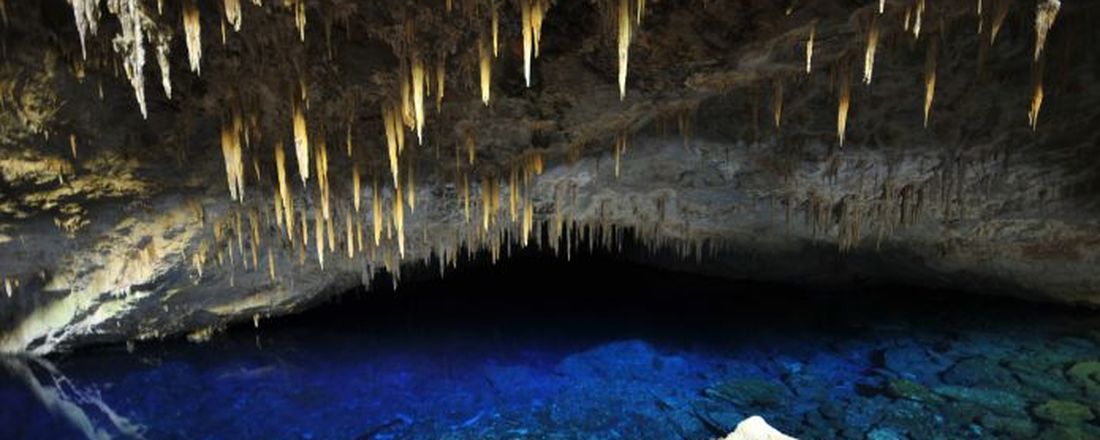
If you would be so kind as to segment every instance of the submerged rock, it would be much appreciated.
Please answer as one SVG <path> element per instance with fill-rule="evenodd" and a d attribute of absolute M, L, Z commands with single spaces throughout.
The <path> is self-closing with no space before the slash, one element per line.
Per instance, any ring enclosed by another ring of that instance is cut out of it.
<path fill-rule="evenodd" d="M 943 386 L 932 389 L 935 394 L 960 402 L 970 403 L 998 414 L 1010 416 L 1026 416 L 1026 401 L 1018 395 L 1005 391 L 954 386 Z"/>
<path fill-rule="evenodd" d="M 886 427 L 878 427 L 867 433 L 866 438 L 868 440 L 906 440 L 908 437 L 892 428 Z"/>
<path fill-rule="evenodd" d="M 939 403 L 944 402 L 942 398 L 932 392 L 922 385 L 908 380 L 900 379 L 895 379 L 888 383 L 888 392 L 895 397 L 921 402 L 930 403 Z"/>
<path fill-rule="evenodd" d="M 981 357 L 975 357 L 962 360 L 954 365 L 943 374 L 943 378 L 948 384 L 969 387 L 998 388 L 1015 387 L 1016 380 L 1010 371 L 992 359 Z"/>
<path fill-rule="evenodd" d="M 1026 417 L 1013 417 L 1001 416 L 987 413 L 982 415 L 979 422 L 985 429 L 998 436 L 1012 438 L 1033 438 L 1038 430 L 1036 424 Z"/>
<path fill-rule="evenodd" d="M 1100 393 L 1100 361 L 1083 361 L 1075 364 L 1068 369 L 1066 373 L 1068 378 L 1077 385 L 1083 387 L 1090 393 Z"/>
<path fill-rule="evenodd" d="M 1091 410 L 1086 406 L 1076 402 L 1059 400 L 1048 400 L 1048 401 L 1035 407 L 1034 414 L 1039 418 L 1063 425 L 1073 425 L 1093 420 L 1095 417 Z"/>
<path fill-rule="evenodd" d="M 789 397 L 789 391 L 782 383 L 757 379 L 746 379 L 721 382 L 705 389 L 704 394 L 709 397 L 724 400 L 742 407 L 772 407 L 780 405 Z"/>

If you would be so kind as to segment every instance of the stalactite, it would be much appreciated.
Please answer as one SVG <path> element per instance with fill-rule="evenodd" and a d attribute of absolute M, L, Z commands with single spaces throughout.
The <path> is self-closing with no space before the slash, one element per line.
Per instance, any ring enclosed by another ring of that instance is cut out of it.
<path fill-rule="evenodd" d="M 464 138 L 467 154 L 468 164 L 472 166 L 475 160 L 476 152 L 476 139 L 475 134 L 472 127 L 470 127 L 465 130 L 465 140 Z"/>
<path fill-rule="evenodd" d="M 925 0 L 917 0 L 915 12 L 912 29 L 913 33 L 915 39 L 919 38 L 922 26 L 923 17 L 925 9 Z"/>
<path fill-rule="evenodd" d="M 411 85 L 412 89 L 415 123 L 415 127 L 417 135 L 418 145 L 423 145 L 423 128 L 425 120 L 424 102 L 425 80 L 425 73 L 423 63 L 419 56 L 413 57 L 411 67 Z"/>
<path fill-rule="evenodd" d="M 527 200 L 524 204 L 522 228 L 522 244 L 525 248 L 528 244 L 533 225 L 533 206 L 531 201 Z"/>
<path fill-rule="evenodd" d="M 490 101 L 491 89 L 491 60 L 485 46 L 485 42 L 483 37 L 479 37 L 478 42 L 479 64 L 480 82 L 481 98 L 484 105 L 488 106 Z"/>
<path fill-rule="evenodd" d="M 223 2 L 225 18 L 233 27 L 235 31 L 240 31 L 242 19 L 240 0 L 224 0 Z"/>
<path fill-rule="evenodd" d="M 325 130 L 318 130 L 315 146 L 315 166 L 323 218 L 327 220 L 331 219 L 329 182 L 328 177 L 328 169 L 327 150 L 325 134 Z"/>
<path fill-rule="evenodd" d="M 285 154 L 282 141 L 278 141 L 274 146 L 279 195 L 281 202 L 281 206 L 284 212 L 288 239 L 292 244 L 294 241 L 294 210 L 287 175 L 285 164 Z"/>
<path fill-rule="evenodd" d="M 116 15 L 120 26 L 120 32 L 113 42 L 115 52 L 123 56 L 123 69 L 133 88 L 143 118 L 147 118 L 147 112 L 144 87 L 145 41 L 146 32 L 142 22 L 146 19 L 140 2 L 136 0 L 109 0 L 108 5 L 109 10 Z"/>
<path fill-rule="evenodd" d="M 356 216 L 355 223 L 356 221 L 356 237 L 357 250 L 360 254 L 364 251 L 364 247 L 363 230 L 362 221 L 360 217 Z"/>
<path fill-rule="evenodd" d="M 482 225 L 483 232 L 488 232 L 490 221 L 491 199 L 490 176 L 482 176 L 481 191 Z"/>
<path fill-rule="evenodd" d="M 814 48 L 814 43 L 816 32 L 816 24 L 811 24 L 809 36 L 806 43 L 805 52 L 805 59 L 806 73 L 808 74 L 812 73 L 812 63 Z"/>
<path fill-rule="evenodd" d="M 360 212 L 361 198 L 361 178 L 359 166 L 353 163 L 352 166 L 352 177 L 353 201 L 354 209 L 356 213 Z"/>
<path fill-rule="evenodd" d="M 1034 131 L 1037 129 L 1037 125 L 1042 104 L 1044 99 L 1043 76 L 1043 68 L 1041 63 L 1037 63 L 1033 69 L 1032 89 L 1032 93 L 1028 115 L 1029 126 Z"/>
<path fill-rule="evenodd" d="M 372 188 L 372 222 L 374 242 L 376 248 L 380 243 L 383 224 L 382 206 L 377 181 L 375 181 Z"/>
<path fill-rule="evenodd" d="M 275 264 L 273 252 L 271 247 L 268 247 L 266 252 L 267 256 L 268 270 L 269 279 L 272 281 L 276 281 L 275 270 Z"/>
<path fill-rule="evenodd" d="M 316 254 L 320 268 L 323 270 L 325 265 L 324 258 L 324 220 L 320 211 L 314 210 L 314 217 Z"/>
<path fill-rule="evenodd" d="M 203 275 L 203 271 L 206 261 L 209 245 L 208 241 L 204 240 L 200 242 L 197 252 L 192 257 L 192 266 L 197 274 L 197 278 L 201 279 Z"/>
<path fill-rule="evenodd" d="M 397 114 L 397 110 L 394 106 L 382 104 L 382 116 L 387 145 L 387 149 L 389 161 L 389 165 L 395 186 L 399 184 L 399 175 L 398 162 L 399 144 L 398 137 L 403 129 L 399 120 L 400 116 Z"/>
<path fill-rule="evenodd" d="M 238 254 L 241 256 L 242 264 L 247 270 L 248 263 L 245 258 L 244 243 L 244 232 L 239 209 L 234 212 L 234 232 L 236 236 L 238 248 Z"/>
<path fill-rule="evenodd" d="M 491 23 L 492 45 L 492 49 L 493 57 L 495 58 L 499 56 L 499 7 L 494 1 L 490 7 L 491 11 Z"/>
<path fill-rule="evenodd" d="M 465 173 L 462 176 L 462 186 L 463 208 L 465 223 L 469 225 L 471 216 L 470 213 L 470 193 L 469 188 L 468 177 Z"/>
<path fill-rule="evenodd" d="M 871 24 L 868 35 L 865 53 L 864 68 L 863 82 L 868 85 L 871 84 L 872 80 L 877 46 L 879 38 L 879 26 L 877 18 L 873 18 Z"/>
<path fill-rule="evenodd" d="M 923 124 L 926 129 L 928 125 L 935 93 L 937 76 L 937 40 L 933 39 L 929 43 L 925 66 L 924 78 L 925 88 L 925 94 L 923 116 L 924 114 Z"/>
<path fill-rule="evenodd" d="M 536 59 L 540 56 L 541 28 L 547 11 L 549 6 L 548 0 L 531 0 L 531 24 L 533 41 L 534 55 Z"/>
<path fill-rule="evenodd" d="M 336 235 L 334 229 L 334 217 L 330 217 L 325 220 L 327 231 L 327 240 L 328 244 L 329 252 L 332 253 L 336 251 Z"/>
<path fill-rule="evenodd" d="M 993 19 L 990 32 L 990 45 L 993 45 L 1007 16 L 1009 9 L 1009 4 L 1008 0 L 998 0 L 993 3 Z"/>
<path fill-rule="evenodd" d="M 774 82 L 773 99 L 773 114 L 774 124 L 777 129 L 781 127 L 781 123 L 783 108 L 783 100 L 784 86 L 782 80 L 777 80 Z"/>
<path fill-rule="evenodd" d="M 221 131 L 221 144 L 231 199 L 235 201 L 243 201 L 244 195 L 244 181 L 245 173 L 243 164 L 242 151 L 240 140 L 241 120 L 239 115 L 234 115 L 228 123 L 223 124 Z"/>
<path fill-rule="evenodd" d="M 614 163 L 614 176 L 617 180 L 620 176 L 621 155 L 625 152 L 627 144 L 627 136 L 624 131 L 616 137 L 613 149 Z"/>
<path fill-rule="evenodd" d="M 168 99 L 172 99 L 172 87 L 170 77 L 170 62 L 169 58 L 172 35 L 168 32 L 157 32 L 153 37 L 158 65 L 161 75 L 161 83 L 165 94 Z"/>
<path fill-rule="evenodd" d="M 346 232 L 346 241 L 345 243 L 347 256 L 349 260 L 354 258 L 354 254 L 355 252 L 352 219 L 352 215 L 350 211 L 347 211 L 345 216 Z"/>
<path fill-rule="evenodd" d="M 183 22 L 189 59 L 191 70 L 197 74 L 201 74 L 201 64 L 202 52 L 200 12 L 197 4 L 197 0 L 183 0 Z"/>
<path fill-rule="evenodd" d="M 398 245 L 400 258 L 403 259 L 405 255 L 405 242 L 404 219 L 404 212 L 401 188 L 394 188 L 393 217 L 393 221 L 397 234 Z"/>
<path fill-rule="evenodd" d="M 400 89 L 401 96 L 400 109 L 401 122 L 408 128 L 413 129 L 416 127 L 416 119 L 412 95 L 411 74 L 409 68 L 404 66 L 400 68 L 401 72 Z M 399 141 L 399 153 L 404 148 Z M 403 135 L 403 131 L 398 132 Z"/>
<path fill-rule="evenodd" d="M 977 0 L 976 11 L 978 18 L 977 32 L 980 36 L 984 27 L 983 0 Z"/>
<path fill-rule="evenodd" d="M 97 34 L 98 22 L 100 13 L 99 6 L 101 0 L 68 0 L 69 3 L 73 10 L 76 25 L 81 44 L 82 54 L 82 58 L 86 60 L 87 58 L 86 41 L 89 36 Z M 5 24 L 7 22 L 5 13 Z"/>
<path fill-rule="evenodd" d="M 74 160 L 77 159 L 77 138 L 75 134 L 70 134 L 69 139 L 71 154 Z"/>
<path fill-rule="evenodd" d="M 521 27 L 524 62 L 524 75 L 526 87 L 530 87 L 531 67 L 531 61 L 533 49 L 533 38 L 531 22 L 531 0 L 520 0 L 521 10 Z"/>
<path fill-rule="evenodd" d="M 1058 0 L 1041 0 L 1037 5 L 1035 23 L 1036 39 L 1034 53 L 1034 61 L 1038 62 L 1041 54 L 1044 48 L 1048 33 L 1055 21 L 1062 3 Z"/>
<path fill-rule="evenodd" d="M 299 175 L 303 185 L 310 178 L 309 157 L 310 155 L 307 122 L 302 103 L 295 99 L 292 102 L 292 116 L 294 143 Z"/>
<path fill-rule="evenodd" d="M 840 146 L 844 145 L 846 130 L 850 101 L 850 76 L 846 68 L 843 68 L 841 73 L 838 106 L 837 126 L 838 140 Z"/>
<path fill-rule="evenodd" d="M 618 15 L 618 79 L 620 91 L 620 100 L 625 99 L 627 72 L 628 67 L 629 49 L 632 32 L 630 18 L 631 18 L 629 0 L 619 0 Z"/>
<path fill-rule="evenodd" d="M 291 0 L 295 3 L 292 6 L 294 14 L 296 27 L 299 33 L 300 41 L 305 42 L 306 8 L 305 0 Z"/>
<path fill-rule="evenodd" d="M 509 184 L 509 218 L 514 223 L 518 217 L 518 190 L 517 186 L 518 180 L 518 172 L 514 167 L 510 173 Z"/>
<path fill-rule="evenodd" d="M 886 0 L 879 0 L 878 11 L 879 14 L 883 14 L 884 12 Z"/>

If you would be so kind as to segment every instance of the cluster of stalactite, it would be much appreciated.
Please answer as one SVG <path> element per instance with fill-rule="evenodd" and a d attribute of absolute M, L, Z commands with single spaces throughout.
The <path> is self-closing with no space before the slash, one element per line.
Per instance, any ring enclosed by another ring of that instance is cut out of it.
<path fill-rule="evenodd" d="M 456 8 L 449 0 L 442 9 L 447 14 L 458 8 L 475 24 L 476 57 L 451 57 L 432 48 L 434 41 L 418 32 L 418 23 L 407 18 L 391 43 L 398 61 L 387 90 L 380 91 L 372 108 L 379 109 L 385 150 L 372 154 L 352 141 L 354 117 L 347 117 L 345 142 L 347 175 L 330 175 L 325 110 L 312 109 L 308 81 L 302 70 L 294 70 L 288 108 L 291 138 L 301 188 L 296 195 L 287 172 L 287 154 L 282 136 L 273 136 L 269 142 L 250 142 L 250 135 L 259 140 L 255 111 L 229 104 L 220 135 L 230 198 L 241 203 L 231 219 L 223 219 L 213 228 L 214 238 L 201 246 L 191 260 L 199 278 L 212 255 L 219 263 L 241 261 L 246 268 L 257 269 L 263 253 L 274 278 L 277 250 L 296 253 L 299 263 L 304 262 L 311 239 L 319 266 L 331 262 L 342 236 L 343 255 L 352 261 L 365 254 L 394 271 L 407 250 L 407 216 L 415 215 L 418 196 L 416 181 L 417 149 L 425 146 L 427 136 L 441 131 L 428 131 L 429 99 L 434 97 L 437 112 L 443 112 L 448 60 L 476 59 L 479 96 L 487 107 L 492 100 L 493 64 L 500 51 L 502 4 L 495 1 L 466 0 Z M 454 129 L 454 191 L 466 226 L 454 232 L 455 240 L 432 248 L 445 261 L 454 261 L 453 249 L 499 248 L 546 239 L 549 246 L 572 242 L 569 234 L 576 234 L 578 221 L 561 218 L 559 212 L 540 214 L 532 197 L 544 164 L 541 152 L 524 152 L 512 165 L 475 168 L 478 144 L 476 123 Z M 868 6 L 863 54 L 862 83 L 871 86 L 876 59 L 886 42 L 895 41 L 890 32 L 925 43 L 927 50 L 923 78 L 923 124 L 929 126 L 936 89 L 939 36 L 929 32 L 926 1 L 914 0 L 895 12 L 884 1 Z M 164 92 L 170 99 L 169 52 L 173 32 L 138 0 L 109 0 L 107 9 L 121 24 L 112 46 L 121 57 L 123 70 L 135 92 L 142 115 L 147 114 L 142 71 L 147 44 L 153 46 L 162 75 Z M 626 98 L 630 49 L 646 14 L 645 0 L 607 0 L 618 58 L 618 87 L 621 100 Z M 531 87 L 533 60 L 539 58 L 543 24 L 553 9 L 551 0 L 517 0 L 525 85 Z M 1028 113 L 1030 126 L 1035 129 L 1043 99 L 1042 76 L 1043 48 L 1061 7 L 1059 0 L 1041 0 L 1036 7 L 1032 97 Z M 861 240 L 861 220 L 870 208 L 854 197 L 831 203 L 811 204 L 810 213 L 840 206 L 841 248 L 846 250 Z M 852 68 L 845 57 L 832 67 L 837 104 L 836 134 L 839 145 L 845 144 L 853 95 Z M 200 74 L 203 54 L 200 8 L 197 0 L 178 2 L 190 69 Z M 71 0 L 83 56 L 87 57 L 87 40 L 96 35 L 101 12 L 98 0 Z M 993 45 L 1008 13 L 1007 0 L 991 0 L 988 6 L 977 0 L 978 28 Z M 239 32 L 249 10 L 238 0 L 223 0 L 223 42 L 228 28 Z M 806 75 L 814 73 L 814 49 L 820 23 L 815 19 L 802 24 Z M 609 134 L 617 179 L 630 135 L 628 125 Z M 284 0 L 281 5 L 292 13 L 299 38 L 304 41 L 307 8 L 305 0 Z M 772 78 L 772 107 L 775 127 L 783 123 L 784 77 Z M 270 185 L 270 202 L 261 190 L 256 203 L 243 204 L 250 160 L 256 186 Z M 272 226 L 280 232 L 265 251 L 261 251 L 259 230 Z M 351 182 L 349 194 L 335 194 L 332 181 Z M 687 143 L 691 127 L 680 114 L 678 123 Z M 508 194 L 506 222 L 500 214 L 502 192 Z M 273 158 L 271 170 L 262 169 L 260 158 Z M 643 241 L 659 242 L 657 233 L 638 237 Z M 247 253 L 243 244 L 247 237 L 253 243 Z M 405 139 L 415 132 L 416 146 Z M 316 195 L 307 183 L 317 180 Z M 235 238 L 236 250 L 225 244 Z M 76 157 L 75 136 L 71 149 Z"/>
<path fill-rule="evenodd" d="M 107 3 L 107 11 L 119 19 L 119 32 L 114 41 L 115 51 L 123 57 L 123 69 L 133 88 L 142 114 L 147 114 L 143 75 L 147 45 L 153 45 L 162 76 L 164 93 L 171 98 L 169 51 L 171 43 L 171 26 L 160 24 L 140 0 L 112 0 Z M 418 144 L 423 144 L 425 121 L 425 95 L 431 93 L 431 70 L 415 39 L 415 23 L 407 22 L 402 43 L 396 48 L 402 64 L 398 69 L 402 122 L 416 131 Z M 499 54 L 500 12 L 502 5 L 494 1 L 469 0 L 463 4 L 464 11 L 487 24 L 477 28 L 477 60 L 482 101 L 488 106 L 491 98 L 492 60 Z M 630 46 L 646 12 L 645 0 L 607 0 L 617 35 L 619 97 L 626 98 Z M 1041 56 L 1049 33 L 1055 22 L 1061 7 L 1060 0 L 1041 0 L 1036 3 L 1035 16 L 1034 81 L 1030 88 L 1032 97 L 1028 112 L 1030 126 L 1036 127 L 1043 100 Z M 552 7 L 550 0 L 520 0 L 517 5 L 523 51 L 525 84 L 532 85 L 532 60 L 539 57 L 543 23 Z M 202 47 L 200 7 L 197 0 L 183 0 L 179 4 L 190 67 L 195 74 L 201 73 Z M 883 31 L 882 23 L 890 12 L 886 2 L 880 1 L 872 10 L 866 37 L 862 82 L 869 85 L 872 81 L 875 61 Z M 87 57 L 87 40 L 96 35 L 101 14 L 99 1 L 68 0 L 72 8 L 83 54 Z M 301 100 L 293 99 L 294 139 L 302 179 L 308 179 L 308 145 L 305 110 L 308 105 L 303 84 Z M 979 33 L 985 30 L 986 15 L 992 15 L 988 32 L 990 45 L 995 42 L 1009 9 L 1007 0 L 976 0 Z M 925 0 L 912 0 L 901 9 L 902 30 L 912 34 L 913 40 L 921 39 L 928 8 Z M 928 63 L 924 75 L 925 91 L 924 120 L 927 127 L 935 90 L 935 57 L 937 37 L 928 36 Z M 246 12 L 240 0 L 222 0 L 223 41 L 226 26 L 240 32 Z M 838 142 L 843 144 L 850 99 L 848 79 L 842 77 L 838 108 Z M 283 7 L 292 12 L 299 36 L 304 42 L 307 11 L 305 0 L 284 0 Z M 817 24 L 816 20 L 809 23 L 805 47 L 805 67 L 807 73 L 812 73 Z M 442 107 L 446 57 L 440 55 L 434 68 L 437 110 Z M 161 14 L 165 3 L 158 1 L 156 14 Z M 451 13 L 455 6 L 448 2 L 445 13 Z M 261 8 L 262 1 L 253 0 L 252 4 Z"/>

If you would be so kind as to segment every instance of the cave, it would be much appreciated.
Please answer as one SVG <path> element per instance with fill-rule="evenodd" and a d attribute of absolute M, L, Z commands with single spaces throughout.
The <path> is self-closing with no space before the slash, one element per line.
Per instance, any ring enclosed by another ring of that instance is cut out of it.
<path fill-rule="evenodd" d="M 0 439 L 781 439 L 1100 438 L 1100 50 L 1100 1 L 1070 0 L 0 0 Z"/>

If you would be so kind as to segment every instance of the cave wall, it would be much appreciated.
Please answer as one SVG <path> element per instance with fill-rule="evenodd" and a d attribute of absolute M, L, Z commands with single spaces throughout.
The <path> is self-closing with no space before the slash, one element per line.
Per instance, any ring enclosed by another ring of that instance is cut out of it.
<path fill-rule="evenodd" d="M 1094 306 L 1100 303 L 1097 154 L 1100 122 L 1095 2 L 991 1 L 980 14 L 970 2 L 887 1 L 858 4 L 842 1 L 557 1 L 354 2 L 343 0 L 239 3 L 241 14 L 227 13 L 231 1 L 9 1 L 4 2 L 3 62 L 0 66 L 0 221 L 0 351 L 43 353 L 88 343 L 152 339 L 188 332 L 197 340 L 228 323 L 293 312 L 369 280 L 381 269 L 400 277 L 403 264 L 447 268 L 479 254 L 501 259 L 518 246 L 538 246 L 565 257 L 595 246 L 614 249 L 631 242 L 625 256 L 658 265 L 737 278 L 834 287 L 899 284 Z M 533 14 L 541 16 L 539 51 L 525 79 L 524 35 Z M 195 70 L 184 24 L 187 15 L 198 20 L 202 53 Z M 1041 53 L 1036 56 L 1037 25 L 1055 3 L 1060 6 Z M 98 29 L 81 37 L 77 17 L 93 17 Z M 624 89 L 620 84 L 623 47 L 629 55 Z M 282 190 L 276 149 L 285 154 Z M 424 95 L 421 112 L 415 110 L 417 84 Z M 399 151 L 390 145 L 399 133 L 406 139 Z M 874 60 L 870 84 L 866 82 L 868 58 Z M 499 44 L 491 57 L 494 21 Z"/>

